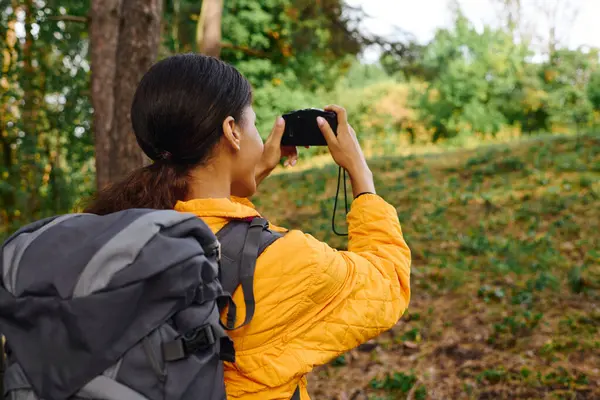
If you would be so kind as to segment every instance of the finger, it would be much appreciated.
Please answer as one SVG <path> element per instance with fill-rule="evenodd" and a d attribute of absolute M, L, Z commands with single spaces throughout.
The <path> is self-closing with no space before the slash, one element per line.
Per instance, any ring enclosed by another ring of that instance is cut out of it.
<path fill-rule="evenodd" d="M 297 150 L 295 146 L 281 146 L 281 153 L 282 157 L 291 156 L 289 155 L 297 154 Z"/>
<path fill-rule="evenodd" d="M 295 166 L 298 160 L 298 155 L 296 154 L 294 154 L 289 157 L 289 165 L 293 167 L 294 166 Z"/>
<path fill-rule="evenodd" d="M 276 120 L 272 129 L 270 136 L 270 138 L 279 144 L 281 141 L 283 134 L 285 130 L 285 120 L 280 115 Z"/>
<path fill-rule="evenodd" d="M 294 146 L 292 146 L 289 155 L 290 164 L 292 167 L 295 166 L 298 160 L 298 155 L 297 148 Z"/>
<path fill-rule="evenodd" d="M 336 136 L 328 122 L 323 118 L 321 117 L 317 117 L 317 123 L 326 140 L 328 144 L 333 144 L 337 142 L 337 140 Z"/>
<path fill-rule="evenodd" d="M 336 113 L 337 114 L 338 124 L 343 124 L 347 123 L 347 114 L 346 110 L 342 107 L 337 105 L 329 105 L 324 108 L 327 111 L 332 111 Z"/>

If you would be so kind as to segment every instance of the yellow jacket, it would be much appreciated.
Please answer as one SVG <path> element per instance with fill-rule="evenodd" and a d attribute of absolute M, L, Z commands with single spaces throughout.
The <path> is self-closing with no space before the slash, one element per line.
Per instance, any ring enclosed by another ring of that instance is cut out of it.
<path fill-rule="evenodd" d="M 378 195 L 366 194 L 355 199 L 348 216 L 349 232 L 348 251 L 338 251 L 308 235 L 296 230 L 291 230 L 267 248 L 257 261 L 254 282 L 256 309 L 252 322 L 246 326 L 230 333 L 236 350 L 236 364 L 225 363 L 225 382 L 229 399 L 258 400 L 282 399 L 289 400 L 299 384 L 302 400 L 308 400 L 305 375 L 318 365 L 322 365 L 389 329 L 395 325 L 407 307 L 410 299 L 410 251 L 403 237 L 396 210 Z M 178 203 L 174 209 L 183 212 L 191 212 L 203 219 L 215 233 L 231 219 L 260 216 L 252 204 L 246 199 L 197 199 Z M 242 291 L 238 289 L 233 296 L 237 309 L 237 325 L 245 318 L 245 311 Z M 277 231 L 286 231 L 281 228 L 270 226 Z"/>

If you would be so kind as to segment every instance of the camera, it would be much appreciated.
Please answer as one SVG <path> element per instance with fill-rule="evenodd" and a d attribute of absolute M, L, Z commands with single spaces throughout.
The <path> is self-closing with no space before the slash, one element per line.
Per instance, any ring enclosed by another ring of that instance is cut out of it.
<path fill-rule="evenodd" d="M 337 134 L 337 115 L 335 112 L 312 108 L 297 110 L 283 115 L 285 122 L 285 128 L 281 144 L 287 146 L 326 146 L 327 142 L 320 129 L 317 123 L 317 117 L 322 117 L 328 122 L 335 134 Z"/>

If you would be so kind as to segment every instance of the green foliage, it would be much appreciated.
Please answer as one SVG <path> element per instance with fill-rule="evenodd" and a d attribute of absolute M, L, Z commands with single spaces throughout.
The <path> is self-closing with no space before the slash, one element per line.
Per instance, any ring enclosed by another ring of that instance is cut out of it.
<path fill-rule="evenodd" d="M 362 49 L 359 40 L 349 28 L 349 22 L 345 16 L 343 3 L 339 0 L 328 0 L 317 2 L 306 0 L 274 0 L 259 2 L 251 0 L 235 0 L 228 3 L 223 18 L 224 36 L 237 46 L 244 46 L 264 54 L 258 59 L 253 55 L 225 48 L 222 56 L 224 60 L 232 62 L 256 85 L 260 85 L 266 81 L 278 79 L 293 87 L 302 87 L 311 91 L 324 87 L 332 88 L 335 83 L 337 75 L 349 66 L 347 56 L 355 55 Z"/>
<path fill-rule="evenodd" d="M 0 10 L 0 37 L 8 39 L 0 41 L 1 66 L 0 83 L 0 173 L 3 183 L 0 187 L 0 235 L 5 233 L 4 229 L 12 230 L 24 223 L 56 213 L 71 211 L 77 199 L 88 194 L 93 184 L 93 142 L 90 128 L 91 108 L 87 94 L 88 88 L 89 65 L 86 59 L 87 49 L 87 33 L 85 25 L 65 23 L 51 18 L 64 14 L 84 15 L 87 7 L 83 2 L 64 2 L 59 6 L 53 2 L 30 2 L 16 3 L 20 8 L 4 7 Z M 17 31 L 17 12 L 23 12 L 24 18 L 23 31 Z"/>
<path fill-rule="evenodd" d="M 411 341 L 416 342 L 420 341 L 421 337 L 420 333 L 418 328 L 413 328 L 402 334 L 401 339 L 401 340 L 406 341 Z"/>
<path fill-rule="evenodd" d="M 515 44 L 510 33 L 498 29 L 484 28 L 483 32 L 478 32 L 462 14 L 458 14 L 453 30 L 439 30 L 425 52 L 422 63 L 432 76 L 426 92 L 417 97 L 417 103 L 427 124 L 434 130 L 433 141 L 472 133 L 497 134 L 504 125 L 517 119 L 513 114 L 515 110 L 508 109 L 512 103 L 519 104 L 521 99 L 525 94 L 520 88 L 529 71 L 526 61 L 530 51 L 524 46 Z"/>
<path fill-rule="evenodd" d="M 371 387 L 375 389 L 381 389 L 389 391 L 399 391 L 403 393 L 408 393 L 413 386 L 417 380 L 416 376 L 412 374 L 406 374 L 402 372 L 392 372 L 394 373 L 388 374 L 381 380 L 373 379 L 370 384 Z"/>
<path fill-rule="evenodd" d="M 559 49 L 554 52 L 548 61 L 540 64 L 530 62 L 531 52 L 525 44 L 516 44 L 510 31 L 486 27 L 480 32 L 458 11 L 453 28 L 439 30 L 432 41 L 424 48 L 420 49 L 421 78 L 427 82 L 427 90 L 413 92 L 413 104 L 420 112 L 420 117 L 433 132 L 433 140 L 448 139 L 460 144 L 467 137 L 477 134 L 486 135 L 495 135 L 503 130 L 516 129 L 526 133 L 545 132 L 567 132 L 593 129 L 597 124 L 597 116 L 593 113 L 600 103 L 598 69 L 598 49 L 590 51 Z M 387 70 L 394 71 L 390 64 L 408 71 L 414 68 L 402 61 L 386 55 L 381 61 Z"/>
<path fill-rule="evenodd" d="M 78 20 L 89 14 L 89 2 L 75 1 L 34 1 L 12 2 L 18 9 L 7 6 L 0 9 L 0 161 L 0 236 L 4 235 L 25 223 L 45 216 L 72 211 L 79 201 L 92 193 L 94 186 L 93 136 L 91 130 L 91 107 L 89 95 L 89 44 L 86 24 Z M 226 2 L 223 18 L 223 59 L 236 65 L 253 83 L 260 130 L 264 136 L 268 135 L 276 115 L 300 107 L 323 106 L 315 89 L 331 89 L 350 66 L 363 45 L 364 40 L 352 26 L 359 13 L 347 13 L 342 1 L 275 0 L 263 1 L 236 0 Z M 165 4 L 161 58 L 176 52 L 194 51 L 195 35 L 201 0 L 167 0 Z M 17 36 L 17 11 L 25 16 L 25 35 Z"/>
<path fill-rule="evenodd" d="M 593 119 L 593 92 L 593 80 L 590 89 L 586 90 L 593 74 L 597 73 L 598 69 L 599 54 L 597 49 L 587 53 L 577 50 L 569 50 L 563 49 L 554 53 L 549 61 L 542 68 L 545 89 L 548 94 L 547 109 L 550 122 L 558 126 L 573 126 L 577 129 L 590 124 Z"/>
<path fill-rule="evenodd" d="M 507 372 L 503 369 L 489 369 L 484 371 L 476 376 L 477 381 L 481 383 L 484 382 L 494 384 L 501 382 L 507 378 Z"/>
<path fill-rule="evenodd" d="M 600 110 L 600 70 L 597 70 L 592 73 L 587 87 L 587 91 L 588 97 L 592 105 L 595 110 Z"/>
<path fill-rule="evenodd" d="M 503 287 L 494 287 L 487 285 L 482 285 L 479 289 L 477 294 L 479 298 L 483 298 L 486 303 L 492 301 L 501 301 L 505 297 L 505 293 Z"/>
<path fill-rule="evenodd" d="M 337 357 L 331 362 L 331 365 L 335 367 L 339 367 L 347 365 L 346 355 L 341 355 Z"/>
<path fill-rule="evenodd" d="M 422 60 L 427 46 L 409 40 L 407 43 L 401 43 L 382 53 L 380 60 L 381 65 L 389 75 L 398 77 L 400 79 L 409 80 L 413 78 L 429 80 L 432 72 L 428 70 Z"/>
<path fill-rule="evenodd" d="M 278 85 L 271 83 L 266 83 L 258 89 L 254 91 L 254 102 L 253 107 L 257 115 L 257 127 L 262 136 L 266 138 L 270 132 L 277 116 L 295 109 L 313 107 L 322 104 L 317 95 L 301 89 L 295 89 L 288 87 L 285 82 Z"/>
<path fill-rule="evenodd" d="M 503 318 L 501 322 L 494 324 L 494 330 L 488 341 L 497 346 L 503 346 L 514 345 L 515 340 L 521 337 L 529 336 L 539 324 L 543 317 L 543 313 L 536 313 L 527 310 L 523 311 L 518 311 L 513 315 Z"/>
<path fill-rule="evenodd" d="M 316 2 L 309 0 L 271 0 L 258 2 L 254 0 L 234 0 L 224 2 L 222 27 L 223 43 L 221 59 L 234 65 L 249 79 L 254 89 L 254 107 L 257 114 L 259 131 L 264 138 L 269 134 L 276 116 L 295 109 L 307 107 L 323 107 L 326 102 L 323 95 L 337 86 L 338 82 L 356 63 L 356 56 L 363 47 L 366 38 L 355 29 L 357 19 L 361 17 L 362 13 L 349 11 L 342 0 L 328 0 Z M 166 5 L 164 18 L 166 19 L 162 56 L 175 52 L 196 50 L 195 33 L 201 2 L 196 0 L 169 0 Z M 358 75 L 356 66 L 345 81 L 350 82 Z M 307 154 L 311 155 L 320 152 L 316 148 Z"/>
<path fill-rule="evenodd" d="M 270 0 L 258 2 L 254 0 L 233 0 L 224 2 L 222 25 L 223 46 L 221 55 L 222 59 L 235 65 L 251 82 L 258 89 L 269 83 L 278 84 L 285 83 L 286 87 L 296 90 L 301 89 L 313 92 L 320 88 L 333 88 L 339 74 L 347 70 L 355 56 L 362 48 L 364 39 L 354 27 L 359 14 L 348 12 L 343 2 L 339 0 L 325 0 L 317 2 L 309 0 Z M 165 9 L 166 30 L 163 42 L 165 55 L 171 52 L 192 51 L 196 49 L 195 34 L 201 0 L 168 0 Z"/>
<path fill-rule="evenodd" d="M 586 267 L 577 265 L 571 268 L 568 275 L 568 279 L 571 290 L 575 293 L 582 293 L 585 289 L 585 283 L 583 279 L 583 273 Z"/>
<path fill-rule="evenodd" d="M 372 379 L 370 383 L 370 387 L 379 391 L 383 391 L 389 393 L 392 397 L 391 398 L 398 398 L 398 396 L 405 395 L 412 391 L 414 394 L 414 398 L 418 400 L 425 400 L 427 397 L 427 390 L 425 386 L 420 385 L 416 387 L 415 386 L 418 380 L 414 374 L 407 374 L 403 372 L 395 372 L 386 374 L 382 379 Z M 387 396 L 383 399 L 391 397 Z M 375 398 L 382 398 L 380 397 L 372 397 Z"/>

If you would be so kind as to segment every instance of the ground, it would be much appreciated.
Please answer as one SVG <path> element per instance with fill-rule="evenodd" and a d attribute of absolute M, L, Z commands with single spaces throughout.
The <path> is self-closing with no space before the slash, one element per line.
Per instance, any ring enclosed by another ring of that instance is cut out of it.
<path fill-rule="evenodd" d="M 384 158 L 370 161 L 379 194 L 396 207 L 408 242 L 413 252 L 412 297 L 409 308 L 397 326 L 374 340 L 316 369 L 309 378 L 312 399 L 546 399 L 600 399 L 600 134 L 577 137 L 543 137 L 508 144 L 430 156 Z M 331 165 L 299 172 L 279 174 L 266 180 L 256 201 L 261 210 L 276 224 L 301 229 L 342 250 L 346 245 L 345 239 L 331 232 L 331 217 L 337 182 L 337 168 Z M 337 230 L 345 230 L 344 216 L 338 202 Z"/>

